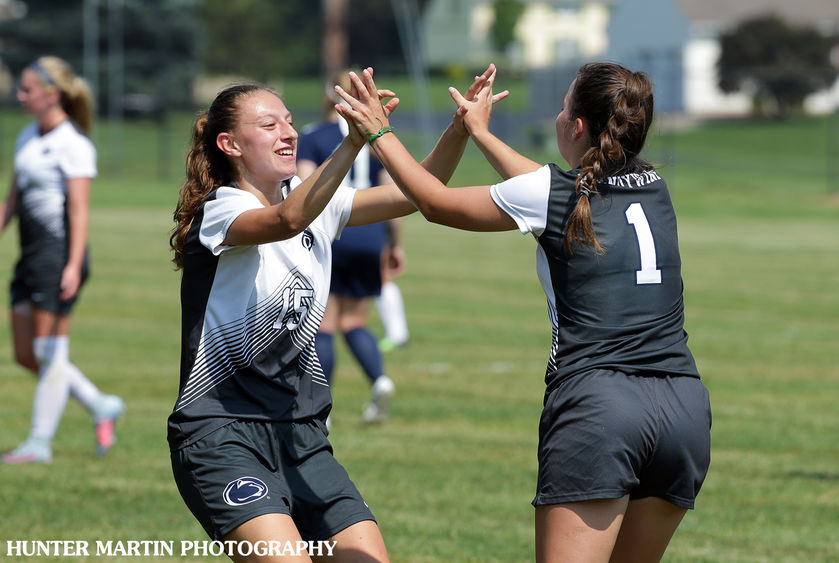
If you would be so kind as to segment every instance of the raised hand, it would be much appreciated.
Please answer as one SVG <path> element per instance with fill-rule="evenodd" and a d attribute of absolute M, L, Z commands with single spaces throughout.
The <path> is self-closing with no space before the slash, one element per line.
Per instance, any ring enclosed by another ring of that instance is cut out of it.
<path fill-rule="evenodd" d="M 362 78 L 353 72 L 350 73 L 350 79 L 353 84 L 353 91 L 351 95 L 336 84 L 335 89 L 346 103 L 336 104 L 335 108 L 338 114 L 357 127 L 357 132 L 368 139 L 384 130 L 389 128 L 388 117 L 399 103 L 399 99 L 392 96 L 396 94 L 389 90 L 379 90 L 373 80 L 373 69 L 369 67 L 362 72 Z M 386 97 L 392 97 L 387 103 L 382 105 L 381 100 Z"/>
<path fill-rule="evenodd" d="M 465 128 L 470 135 L 477 130 L 488 130 L 492 105 L 509 95 L 509 91 L 505 90 L 497 94 L 493 94 L 492 89 L 496 74 L 495 65 L 491 63 L 483 74 L 477 77 L 465 94 L 461 95 L 457 88 L 449 87 L 449 93 L 458 107 L 453 122 L 456 129 Z"/>
<path fill-rule="evenodd" d="M 468 134 L 464 121 L 464 117 L 468 110 L 470 102 L 476 102 L 479 95 L 487 89 L 491 95 L 492 84 L 496 74 L 496 68 L 494 64 L 490 63 L 486 70 L 480 75 L 476 76 L 473 82 L 467 90 L 466 93 L 461 96 L 456 88 L 450 87 L 449 92 L 453 99 L 458 106 L 453 118 L 453 125 L 456 131 L 463 134 Z M 505 98 L 509 95 L 509 90 L 490 96 L 493 104 Z M 490 116 L 487 115 L 487 123 Z"/>

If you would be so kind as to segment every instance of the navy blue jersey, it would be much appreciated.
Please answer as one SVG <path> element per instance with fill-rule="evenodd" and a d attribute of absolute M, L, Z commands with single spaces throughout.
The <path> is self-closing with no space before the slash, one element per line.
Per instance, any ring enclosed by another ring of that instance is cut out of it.
<path fill-rule="evenodd" d="M 307 126 L 302 129 L 298 140 L 297 155 L 297 160 L 309 160 L 319 165 L 325 161 L 341 143 L 344 137 L 338 122 L 324 122 Z M 369 152 L 369 147 L 365 144 L 364 148 L 360 151 L 356 161 L 342 184 L 357 189 L 364 189 L 378 185 L 380 174 L 384 166 Z"/>
<path fill-rule="evenodd" d="M 298 140 L 297 160 L 309 160 L 319 165 L 325 161 L 343 140 L 344 135 L 338 122 L 324 122 L 304 127 Z M 333 246 L 335 252 L 381 252 L 385 245 L 387 235 L 384 222 L 346 228 Z M 360 151 L 351 169 L 341 184 L 356 189 L 365 189 L 378 185 L 383 166 L 370 152 L 369 148 L 366 144 Z"/>
<path fill-rule="evenodd" d="M 579 199 L 574 187 L 579 170 L 565 171 L 554 165 L 547 165 L 532 173 L 516 177 L 490 188 L 494 201 L 514 219 L 523 233 L 532 233 L 538 241 L 537 258 L 538 275 L 547 296 L 553 337 L 546 377 L 547 394 L 565 379 L 583 371 L 595 368 L 613 369 L 632 374 L 666 374 L 699 377 L 693 357 L 687 346 L 688 336 L 684 330 L 683 285 L 675 215 L 666 184 L 654 170 L 611 177 L 597 185 L 602 196 L 591 196 L 592 219 L 597 238 L 606 251 L 600 256 L 587 246 L 573 247 L 570 255 L 564 250 L 567 219 Z"/>

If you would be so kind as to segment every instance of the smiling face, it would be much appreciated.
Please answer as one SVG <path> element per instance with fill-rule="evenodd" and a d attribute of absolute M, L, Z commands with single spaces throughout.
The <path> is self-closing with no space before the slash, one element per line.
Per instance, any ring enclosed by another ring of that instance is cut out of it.
<path fill-rule="evenodd" d="M 242 180 L 264 191 L 275 188 L 279 183 L 292 177 L 296 172 L 296 151 L 298 134 L 294 128 L 291 114 L 281 100 L 272 92 L 265 90 L 258 90 L 239 101 L 238 123 L 233 131 L 220 134 L 217 141 L 221 149 L 233 158 Z"/>

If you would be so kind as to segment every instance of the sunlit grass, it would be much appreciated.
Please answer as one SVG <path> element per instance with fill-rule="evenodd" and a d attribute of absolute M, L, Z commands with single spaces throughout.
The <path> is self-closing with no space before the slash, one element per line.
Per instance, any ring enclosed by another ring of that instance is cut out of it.
<path fill-rule="evenodd" d="M 839 207 L 827 189 L 825 153 L 812 148 L 827 127 L 816 119 L 784 124 L 716 124 L 651 140 L 650 153 L 673 159 L 664 169 L 679 217 L 688 333 L 714 409 L 712 466 L 695 511 L 688 514 L 668 550 L 666 561 L 789 561 L 828 562 L 839 554 L 839 407 L 839 217 Z M 533 559 L 533 497 L 536 477 L 536 435 L 550 335 L 544 296 L 535 278 L 535 241 L 516 232 L 487 235 L 461 232 L 429 224 L 412 215 L 404 226 L 409 268 L 399 282 L 405 296 L 412 337 L 411 345 L 384 358 L 398 389 L 391 420 L 381 427 L 365 428 L 358 421 L 370 389 L 341 344 L 336 375 L 333 442 L 335 450 L 377 515 L 394 562 L 519 562 Z M 182 167 L 188 115 L 173 129 L 167 174 L 158 175 L 156 131 L 143 124 L 126 125 L 122 175 L 109 172 L 110 146 L 100 147 L 102 177 L 95 182 L 91 228 L 93 275 L 74 314 L 72 358 L 102 389 L 125 396 L 129 408 L 119 427 L 119 443 L 105 459 L 94 459 L 90 417 L 74 402 L 69 405 L 54 444 L 52 466 L 0 467 L 0 554 L 13 539 L 194 540 L 206 537 L 177 494 L 169 464 L 164 425 L 177 393 L 179 356 L 179 276 L 169 263 L 168 234 Z M 8 322 L 0 332 L 0 450 L 14 447 L 28 429 L 34 379 L 12 363 Z M 492 183 L 498 179 L 474 149 L 469 149 L 452 185 Z M 14 228 L 0 238 L 0 268 L 8 280 L 17 252 Z M 11 141 L 3 141 L 3 170 L 10 171 Z M 537 161 L 557 158 L 525 147 Z M 4 116 L 4 134 L 13 118 Z"/>

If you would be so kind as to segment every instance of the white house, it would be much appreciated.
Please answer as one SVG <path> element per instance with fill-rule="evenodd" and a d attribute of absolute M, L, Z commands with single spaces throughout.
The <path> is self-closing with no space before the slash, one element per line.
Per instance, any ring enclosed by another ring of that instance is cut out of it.
<path fill-rule="evenodd" d="M 516 43 L 508 54 L 512 59 L 512 63 L 530 69 L 551 66 L 559 62 L 599 56 L 608 48 L 607 28 L 611 6 L 621 0 L 555 0 L 551 1 L 522 0 L 526 8 L 516 27 Z M 427 62 L 432 66 L 442 67 L 461 65 L 479 67 L 499 55 L 490 42 L 490 30 L 494 17 L 493 0 L 431 0 L 424 11 L 422 25 Z"/>
<path fill-rule="evenodd" d="M 698 115 L 734 115 L 748 112 L 751 102 L 749 94 L 723 94 L 717 86 L 716 61 L 720 53 L 719 36 L 746 19 L 759 15 L 776 14 L 794 23 L 811 26 L 826 34 L 839 34 L 839 0 L 522 0 L 525 10 L 515 29 L 516 44 L 504 55 L 515 68 L 535 73 L 556 71 L 567 77 L 568 69 L 586 60 L 603 59 L 614 60 L 648 72 L 656 85 L 657 104 L 663 110 Z M 429 66 L 478 68 L 499 56 L 491 44 L 489 32 L 494 17 L 493 0 L 431 0 L 424 13 L 422 24 L 426 60 Z M 839 85 L 839 80 L 830 91 L 815 93 L 806 100 L 805 107 L 813 113 L 827 113 L 839 107 Z"/>

